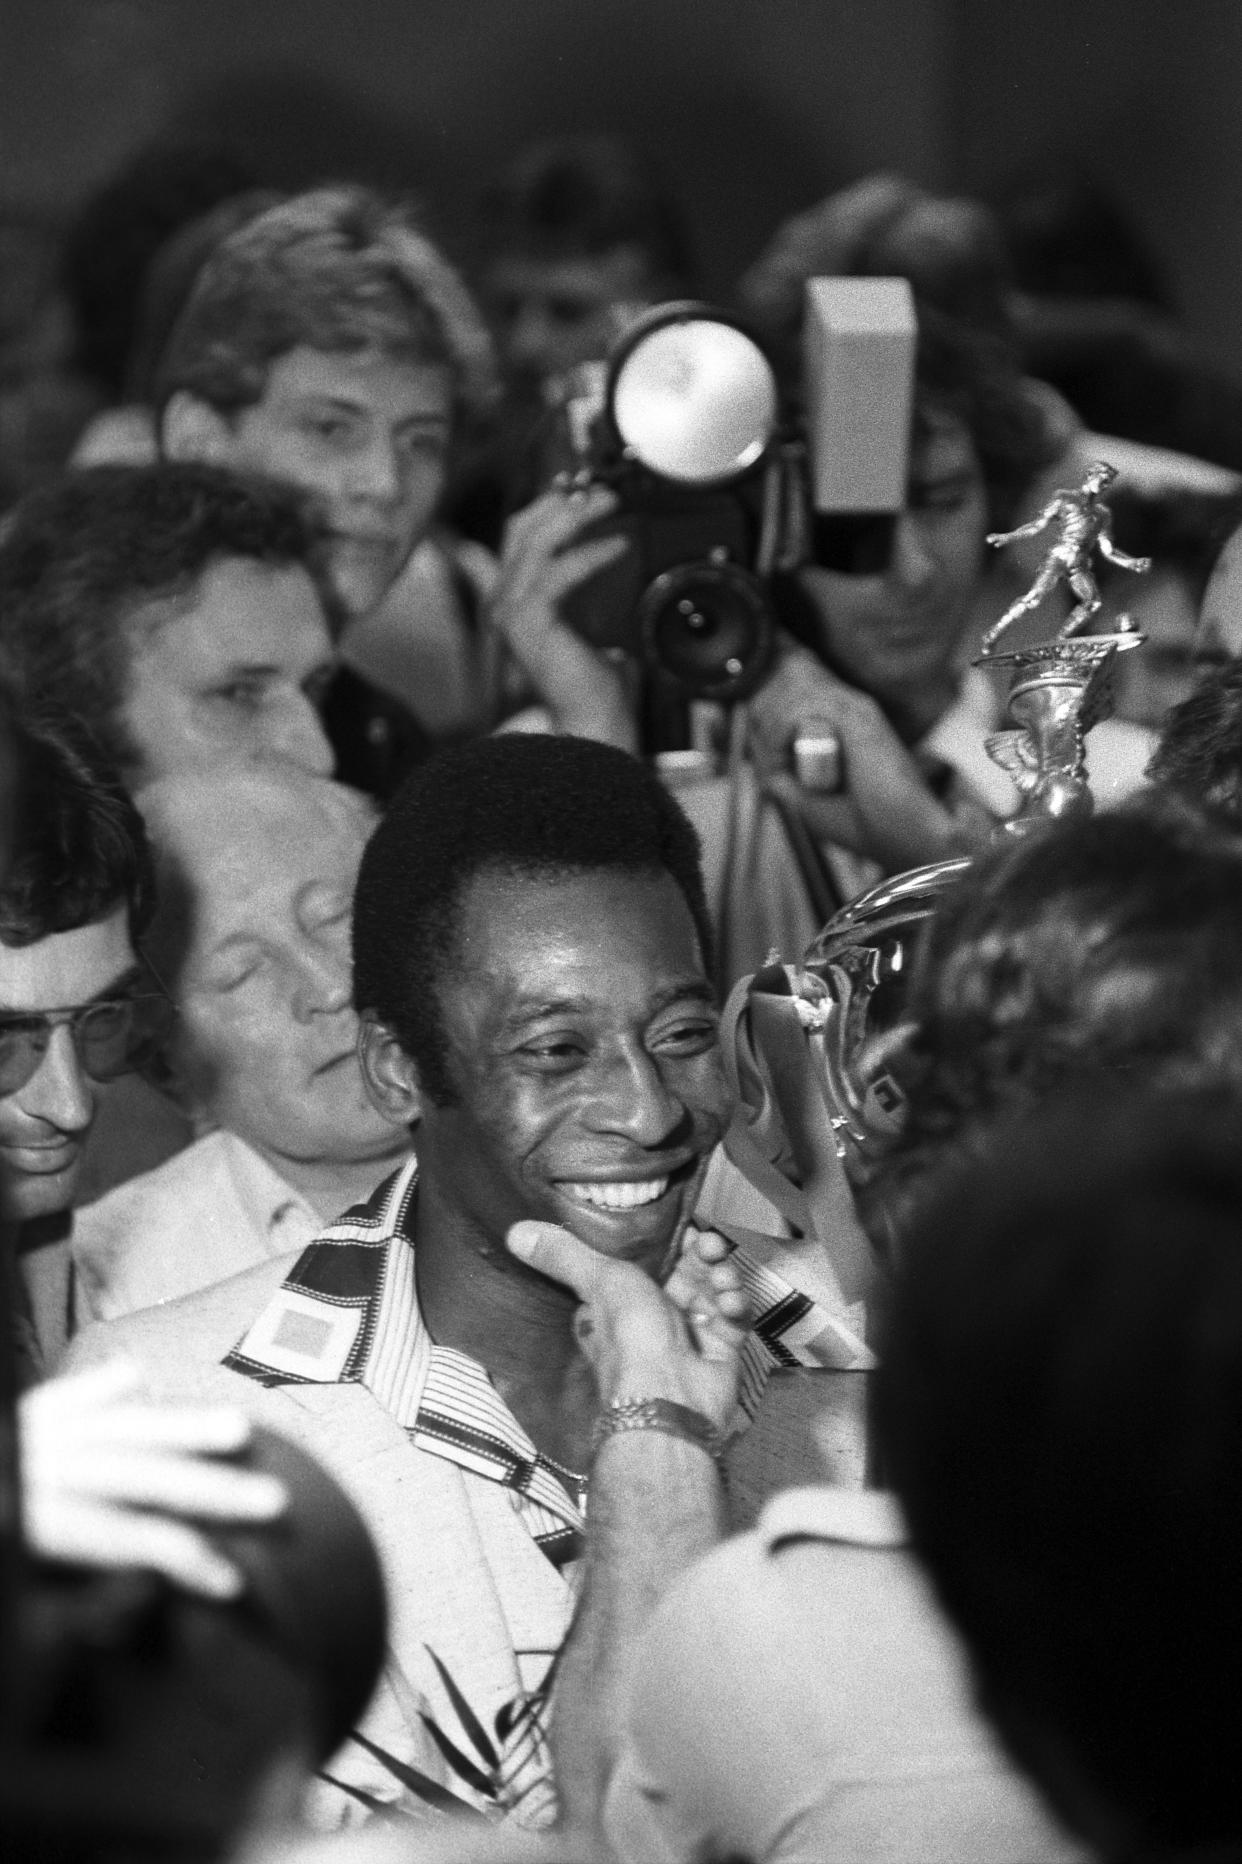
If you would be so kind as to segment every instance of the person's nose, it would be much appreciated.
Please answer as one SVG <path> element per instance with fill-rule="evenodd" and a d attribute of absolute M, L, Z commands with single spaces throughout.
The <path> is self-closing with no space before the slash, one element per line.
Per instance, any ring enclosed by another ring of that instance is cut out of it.
<path fill-rule="evenodd" d="M 94 1090 L 81 1064 L 71 1029 L 63 1023 L 51 1029 L 48 1046 L 35 1073 L 19 1095 L 22 1110 L 66 1135 L 82 1133 L 91 1125 L 95 1108 Z"/>
<path fill-rule="evenodd" d="M 402 454 L 390 436 L 376 433 L 352 463 L 350 489 L 355 495 L 381 505 L 391 505 L 401 502 L 405 488 L 405 462 Z"/>
<path fill-rule="evenodd" d="M 305 694 L 292 695 L 281 710 L 273 728 L 270 749 L 277 755 L 314 775 L 331 776 L 335 768 L 335 754 L 314 704 Z"/>
<path fill-rule="evenodd" d="M 585 1118 L 594 1131 L 621 1135 L 639 1148 L 652 1149 L 671 1142 L 688 1117 L 681 1099 L 671 1092 L 657 1064 L 643 1049 L 618 1054 L 609 1064 Z"/>
<path fill-rule="evenodd" d="M 938 568 L 935 552 L 925 532 L 920 513 L 905 511 L 898 517 L 889 569 L 890 576 L 905 589 L 919 591 L 934 581 Z"/>
<path fill-rule="evenodd" d="M 297 1021 L 308 1022 L 312 1017 L 337 1015 L 349 1008 L 351 1001 L 351 982 L 347 940 L 321 932 L 305 932 L 303 941 L 293 1007 Z"/>

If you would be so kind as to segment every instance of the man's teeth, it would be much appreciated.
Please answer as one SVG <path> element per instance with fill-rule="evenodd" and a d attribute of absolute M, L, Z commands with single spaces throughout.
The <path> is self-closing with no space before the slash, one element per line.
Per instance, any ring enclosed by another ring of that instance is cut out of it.
<path fill-rule="evenodd" d="M 565 1182 L 562 1188 L 577 1201 L 600 1208 L 615 1210 L 631 1209 L 657 1200 L 667 1190 L 670 1180 L 668 1176 L 646 1181 L 610 1182 Z"/>

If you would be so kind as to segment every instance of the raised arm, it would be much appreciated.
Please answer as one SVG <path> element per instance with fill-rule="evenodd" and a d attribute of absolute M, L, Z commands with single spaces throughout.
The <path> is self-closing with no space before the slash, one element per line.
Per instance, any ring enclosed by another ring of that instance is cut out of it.
<path fill-rule="evenodd" d="M 488 603 L 488 620 L 518 664 L 553 731 L 588 737 L 631 751 L 638 750 L 636 722 L 630 710 L 621 674 L 561 618 L 560 602 L 624 552 L 621 536 L 590 536 L 590 528 L 616 511 L 615 494 L 596 486 L 576 493 L 550 489 L 513 517 L 507 528 L 496 578 Z"/>
<path fill-rule="evenodd" d="M 710 1233 L 697 1241 L 694 1267 L 677 1271 L 663 1291 L 634 1265 L 600 1257 L 567 1232 L 548 1225 L 522 1222 L 510 1233 L 509 1247 L 538 1270 L 572 1287 L 582 1300 L 576 1323 L 579 1342 L 594 1371 L 600 1403 L 599 1441 L 591 1473 L 586 1579 L 581 1603 L 562 1656 L 553 1710 L 552 1748 L 563 1821 L 584 1831 L 593 1829 L 621 1741 L 629 1668 L 639 1633 L 675 1576 L 720 1538 L 723 1524 L 723 1491 L 714 1453 L 735 1407 L 746 1303 L 725 1243 Z"/>

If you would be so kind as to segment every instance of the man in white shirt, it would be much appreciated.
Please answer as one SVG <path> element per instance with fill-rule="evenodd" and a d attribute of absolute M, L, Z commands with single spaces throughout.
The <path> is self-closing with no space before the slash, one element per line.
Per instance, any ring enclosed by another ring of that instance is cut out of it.
<path fill-rule="evenodd" d="M 191 1292 L 307 1243 L 341 1210 L 368 1193 L 385 1168 L 408 1155 L 409 1135 L 382 1118 L 367 1099 L 356 1057 L 357 1021 L 350 998 L 349 920 L 353 883 L 375 812 L 357 793 L 274 759 L 203 774 L 174 775 L 148 787 L 140 796 L 157 862 L 159 904 L 145 950 L 178 1007 L 177 1023 L 164 1057 L 166 1084 L 202 1133 L 195 1143 L 160 1167 L 112 1191 L 76 1215 L 73 1238 L 80 1318 L 107 1319 Z"/>

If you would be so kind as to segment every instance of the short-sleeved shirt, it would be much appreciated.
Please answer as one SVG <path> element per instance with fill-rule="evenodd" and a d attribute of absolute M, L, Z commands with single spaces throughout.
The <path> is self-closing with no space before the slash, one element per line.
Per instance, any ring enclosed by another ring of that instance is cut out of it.
<path fill-rule="evenodd" d="M 789 1491 L 768 1505 L 755 1530 L 725 1543 L 683 1575 L 659 1606 L 640 1649 L 629 1708 L 627 1737 L 605 1806 L 606 1831 L 622 1864 L 686 1864 L 704 1857 L 742 1857 L 760 1864 L 1063 1864 L 1087 1855 L 1060 1829 L 1002 1753 L 975 1707 L 965 1661 L 906 1545 L 904 1526 L 891 1496 L 817 1487 Z"/>

